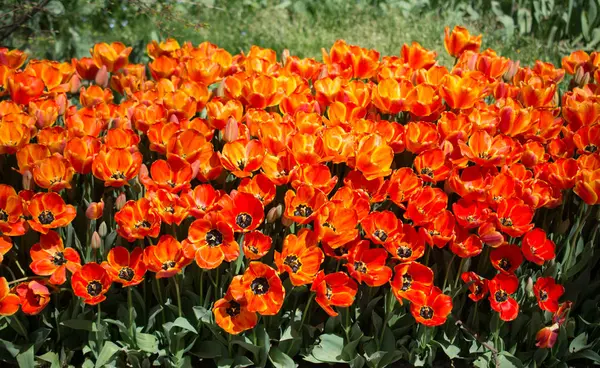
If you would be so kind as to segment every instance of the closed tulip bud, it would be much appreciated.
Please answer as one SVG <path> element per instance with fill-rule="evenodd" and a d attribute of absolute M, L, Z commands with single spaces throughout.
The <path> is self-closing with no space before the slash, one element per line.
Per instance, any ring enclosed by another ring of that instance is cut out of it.
<path fill-rule="evenodd" d="M 106 66 L 102 66 L 97 73 L 95 79 L 95 83 L 100 86 L 104 88 L 108 85 L 109 77 L 108 72 Z"/>
<path fill-rule="evenodd" d="M 115 207 L 117 210 L 118 211 L 122 209 L 127 201 L 125 194 L 126 193 L 120 193 L 115 202 Z"/>
<path fill-rule="evenodd" d="M 92 236 L 90 245 L 92 249 L 96 249 L 95 250 L 100 248 L 102 241 L 102 240 L 98 232 L 96 231 L 95 231 Z"/>
<path fill-rule="evenodd" d="M 280 218 L 283 212 L 283 206 L 280 204 L 275 207 L 271 208 L 268 213 L 266 219 L 268 223 L 273 223 L 278 219 Z"/>
<path fill-rule="evenodd" d="M 224 141 L 228 142 L 232 142 L 238 139 L 239 137 L 239 127 L 237 122 L 234 117 L 230 117 L 227 122 L 224 132 L 223 137 Z"/>
<path fill-rule="evenodd" d="M 589 83 L 590 79 L 590 73 L 588 72 L 586 72 L 583 77 L 581 81 L 579 86 L 583 88 L 583 87 Z"/>
<path fill-rule="evenodd" d="M 34 188 L 33 176 L 31 172 L 28 169 L 22 176 L 22 181 L 23 189 L 28 190 L 33 190 Z"/>
<path fill-rule="evenodd" d="M 536 335 L 536 346 L 540 348 L 552 348 L 556 342 L 558 337 L 559 329 L 559 325 L 556 323 L 551 326 L 542 328 Z"/>
<path fill-rule="evenodd" d="M 290 219 L 284 216 L 284 217 L 281 218 L 281 223 L 286 227 L 288 227 L 292 225 L 293 224 L 293 220 Z"/>
<path fill-rule="evenodd" d="M 520 61 L 514 61 L 510 60 L 508 64 L 508 68 L 504 75 L 503 74 L 503 79 L 507 82 L 508 82 L 512 81 L 519 68 L 520 64 Z"/>
<path fill-rule="evenodd" d="M 528 277 L 526 287 L 526 291 L 529 298 L 534 298 L 535 296 L 533 290 L 533 285 L 534 287 L 533 280 L 531 277 Z"/>
<path fill-rule="evenodd" d="M 99 234 L 102 238 L 106 237 L 107 233 L 107 226 L 105 222 L 102 222 L 99 227 L 98 232 Z"/>
<path fill-rule="evenodd" d="M 64 115 L 67 108 L 69 104 L 66 94 L 58 94 L 55 99 L 55 101 L 58 107 L 58 114 L 60 115 Z"/>
<path fill-rule="evenodd" d="M 579 66 L 577 69 L 573 79 L 575 83 L 575 85 L 581 85 L 581 82 L 584 76 L 585 70 L 584 72 L 583 67 Z"/>
<path fill-rule="evenodd" d="M 78 92 L 80 87 L 81 87 L 81 82 L 79 76 L 76 74 L 74 74 L 69 82 L 70 91 L 73 95 L 74 94 Z"/>
<path fill-rule="evenodd" d="M 104 208 L 104 203 L 102 200 L 99 202 L 91 202 L 86 211 L 86 217 L 91 220 L 94 220 L 99 218 L 102 217 Z"/>

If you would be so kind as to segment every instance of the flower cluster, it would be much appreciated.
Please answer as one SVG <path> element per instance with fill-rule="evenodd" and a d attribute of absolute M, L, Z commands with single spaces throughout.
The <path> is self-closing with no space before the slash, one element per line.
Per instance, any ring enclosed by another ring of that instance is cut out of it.
<path fill-rule="evenodd" d="M 475 303 L 486 299 L 502 321 L 513 321 L 520 313 L 521 268 L 543 269 L 557 257 L 558 250 L 547 221 L 536 215 L 576 204 L 587 217 L 600 198 L 600 85 L 600 53 L 575 52 L 563 59 L 562 68 L 540 61 L 527 68 L 490 50 L 480 51 L 481 40 L 460 27 L 446 30 L 444 45 L 456 63 L 450 68 L 438 64 L 435 53 L 416 43 L 403 46 L 398 56 L 380 56 L 379 52 L 337 41 L 320 61 L 283 54 L 279 61 L 274 51 L 253 46 L 248 53 L 232 54 L 206 41 L 197 47 L 171 39 L 147 45 L 148 65 L 129 63 L 130 48 L 118 42 L 94 45 L 90 56 L 68 62 L 29 60 L 18 50 L 0 49 L 0 149 L 5 183 L 0 185 L 0 260 L 27 256 L 29 269 L 13 287 L 0 277 L 0 315 L 40 313 L 65 283 L 87 304 L 95 305 L 106 300 L 111 288 L 133 288 L 152 273 L 155 279 L 189 276 L 187 269 L 199 267 L 199 290 L 212 281 L 214 299 L 210 304 L 216 324 L 231 335 L 254 328 L 262 317 L 279 315 L 293 290 L 305 290 L 306 312 L 312 299 L 332 318 L 375 289 L 387 289 L 420 325 L 441 326 L 450 318 L 456 296 L 466 292 Z M 539 332 L 539 346 L 550 347 L 571 303 L 563 299 L 562 274 L 539 274 L 531 281 L 539 309 L 555 314 L 556 323 Z M 570 243 L 561 262 L 566 270 L 576 262 Z M 573 75 L 567 92 L 558 94 L 565 74 Z M 449 254 L 449 265 L 434 261 L 433 254 Z M 19 237 L 19 254 L 10 251 Z M 455 272 L 452 262 L 462 260 Z"/>

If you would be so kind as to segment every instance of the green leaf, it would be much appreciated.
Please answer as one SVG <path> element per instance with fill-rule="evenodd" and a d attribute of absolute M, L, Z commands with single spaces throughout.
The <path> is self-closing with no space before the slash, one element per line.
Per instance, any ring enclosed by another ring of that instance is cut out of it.
<path fill-rule="evenodd" d="M 196 345 L 193 350 L 189 351 L 193 354 L 201 358 L 209 359 L 213 359 L 221 357 L 223 345 L 215 341 L 201 341 L 196 343 Z"/>
<path fill-rule="evenodd" d="M 500 367 L 507 368 L 521 368 L 525 366 L 523 364 L 517 357 L 505 351 L 504 352 L 500 352 L 498 356 L 498 362 Z"/>
<path fill-rule="evenodd" d="M 95 366 L 96 368 L 100 368 L 105 366 L 114 356 L 120 349 L 117 345 L 109 341 L 106 341 L 99 355 L 98 356 Z"/>
<path fill-rule="evenodd" d="M 344 339 L 339 336 L 331 334 L 325 334 L 320 336 L 320 343 L 313 348 L 311 353 L 313 357 L 322 362 L 331 363 L 341 363 L 345 361 L 341 359 L 344 343 Z"/>
<path fill-rule="evenodd" d="M 38 359 L 51 364 L 51 368 L 60 368 L 61 366 L 59 355 L 57 353 L 49 351 L 49 352 L 37 357 L 37 359 Z"/>
<path fill-rule="evenodd" d="M 9 325 L 20 335 L 26 338 L 28 337 L 28 333 L 23 324 L 17 315 L 13 315 L 9 320 Z"/>
<path fill-rule="evenodd" d="M 587 350 L 580 351 L 574 354 L 569 355 L 567 359 L 567 360 L 582 359 L 586 359 L 591 361 L 595 364 L 600 364 L 600 355 L 597 353 L 591 350 L 587 349 Z"/>
<path fill-rule="evenodd" d="M 248 357 L 244 356 L 236 356 L 234 361 L 232 365 L 233 368 L 241 368 L 246 367 L 253 366 L 254 363 Z"/>
<path fill-rule="evenodd" d="M 288 355 L 284 353 L 277 347 L 274 347 L 270 349 L 269 355 L 269 359 L 273 365 L 277 368 L 294 368 L 297 366 L 292 359 Z"/>
<path fill-rule="evenodd" d="M 138 347 L 143 351 L 150 353 L 155 353 L 158 349 L 158 342 L 157 338 L 153 335 L 144 333 L 139 333 L 139 331 L 136 335 L 136 342 Z"/>
<path fill-rule="evenodd" d="M 572 340 L 569 346 L 569 352 L 571 353 L 575 353 L 579 351 L 583 350 L 589 347 L 590 346 L 587 342 L 587 333 L 584 332 L 579 335 Z"/>
<path fill-rule="evenodd" d="M 59 16 L 65 13 L 65 8 L 63 4 L 60 1 L 56 0 L 52 0 L 46 5 L 44 9 L 49 13 L 55 16 Z"/>
<path fill-rule="evenodd" d="M 62 325 L 69 328 L 77 330 L 83 330 L 92 332 L 96 331 L 94 322 L 89 320 L 71 319 L 72 320 L 67 320 L 60 323 Z"/>
<path fill-rule="evenodd" d="M 182 317 L 178 317 L 173 323 L 173 326 L 176 326 L 181 328 L 192 332 L 196 334 L 198 333 L 196 329 L 192 326 L 188 320 Z"/>
<path fill-rule="evenodd" d="M 16 357 L 19 367 L 28 368 L 32 368 L 35 366 L 34 351 L 34 346 L 30 344 L 26 350 L 22 350 Z"/>

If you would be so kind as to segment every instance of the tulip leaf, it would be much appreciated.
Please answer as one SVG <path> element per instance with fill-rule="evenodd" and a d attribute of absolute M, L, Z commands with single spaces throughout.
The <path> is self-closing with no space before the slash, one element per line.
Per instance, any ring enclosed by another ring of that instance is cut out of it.
<path fill-rule="evenodd" d="M 120 349 L 117 345 L 110 341 L 106 341 L 100 352 L 96 361 L 95 367 L 97 368 L 104 367 L 108 362 L 112 360 L 115 355 Z"/>
<path fill-rule="evenodd" d="M 173 322 L 173 326 L 179 327 L 185 330 L 192 332 L 196 334 L 198 333 L 196 329 L 192 326 L 188 320 L 182 317 L 179 317 Z"/>
<path fill-rule="evenodd" d="M 589 347 L 591 345 L 586 343 L 588 338 L 587 333 L 584 332 L 575 337 L 571 342 L 569 346 L 569 352 L 571 353 L 575 353 L 585 349 Z"/>
<path fill-rule="evenodd" d="M 150 353 L 155 353 L 159 347 L 157 338 L 153 335 L 144 333 L 136 333 L 136 343 L 139 348 L 143 351 Z"/>
<path fill-rule="evenodd" d="M 91 332 L 95 332 L 96 331 L 96 327 L 94 322 L 89 320 L 79 319 L 70 319 L 72 320 L 68 320 L 61 322 L 61 326 L 62 325 L 69 328 L 77 330 L 83 330 Z"/>
<path fill-rule="evenodd" d="M 276 347 L 270 349 L 269 355 L 269 359 L 273 365 L 277 368 L 293 368 L 297 366 L 292 359 L 286 354 Z"/>
<path fill-rule="evenodd" d="M 34 346 L 35 345 L 31 344 L 30 345 L 26 345 L 27 349 L 23 348 L 20 353 L 16 356 L 17 361 L 20 367 L 34 367 L 35 365 Z"/>
<path fill-rule="evenodd" d="M 332 334 L 325 334 L 320 336 L 320 340 L 319 344 L 312 349 L 311 354 L 315 359 L 321 362 L 330 363 L 341 363 L 345 361 L 341 359 L 344 344 L 344 340 L 342 337 Z"/>
<path fill-rule="evenodd" d="M 595 364 L 600 364 L 600 355 L 592 350 L 588 349 L 569 355 L 568 359 L 566 360 L 583 359 L 589 360 L 591 361 Z"/>

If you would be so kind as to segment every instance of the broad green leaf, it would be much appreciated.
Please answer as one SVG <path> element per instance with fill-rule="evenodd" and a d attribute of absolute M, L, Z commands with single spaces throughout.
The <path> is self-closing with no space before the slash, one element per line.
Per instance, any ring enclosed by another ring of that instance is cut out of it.
<path fill-rule="evenodd" d="M 155 353 L 158 349 L 158 342 L 157 338 L 153 335 L 144 333 L 139 333 L 139 331 L 136 335 L 136 342 L 138 347 L 143 351 L 150 353 Z"/>
<path fill-rule="evenodd" d="M 62 325 L 66 327 L 77 330 L 83 330 L 92 332 L 96 331 L 94 322 L 89 320 L 75 319 L 70 319 L 72 320 L 68 320 L 61 322 L 61 326 Z"/>
<path fill-rule="evenodd" d="M 34 347 L 33 345 L 29 345 L 26 349 L 21 351 L 16 357 L 19 367 L 26 368 L 32 368 L 35 366 L 34 351 Z"/>
<path fill-rule="evenodd" d="M 178 317 L 173 323 L 173 326 L 176 326 L 181 328 L 192 332 L 197 334 L 198 333 L 196 329 L 192 326 L 188 320 L 182 317 Z"/>
<path fill-rule="evenodd" d="M 100 368 L 105 366 L 109 362 L 113 359 L 114 355 L 121 349 L 117 345 L 110 341 L 106 341 L 97 359 L 95 366 L 96 368 Z"/>
<path fill-rule="evenodd" d="M 190 352 L 198 357 L 208 359 L 212 359 L 220 357 L 222 353 L 222 345 L 215 341 L 201 341 L 196 343 L 194 348 Z"/>
<path fill-rule="evenodd" d="M 571 355 L 566 359 L 568 360 L 581 359 L 585 359 L 590 361 L 594 363 L 595 364 L 600 364 L 600 355 L 596 352 L 593 351 L 589 349 L 585 350 L 583 350 Z"/>
<path fill-rule="evenodd" d="M 38 359 L 51 364 L 51 368 L 60 368 L 61 364 L 59 356 L 56 352 L 52 352 L 50 351 L 40 356 L 37 356 L 37 360 Z"/>
<path fill-rule="evenodd" d="M 500 367 L 513 368 L 520 368 L 524 367 L 523 363 L 516 357 L 513 355 L 509 353 L 504 351 L 505 352 L 501 352 L 498 356 L 498 362 Z"/>
<path fill-rule="evenodd" d="M 276 346 L 270 349 L 269 355 L 269 359 L 273 365 L 277 368 L 294 368 L 297 366 L 292 359 L 286 354 L 280 350 Z"/>
<path fill-rule="evenodd" d="M 232 365 L 233 368 L 241 368 L 246 367 L 253 366 L 254 363 L 248 357 L 244 356 L 236 356 L 234 361 Z"/>
<path fill-rule="evenodd" d="M 18 315 L 14 315 L 9 318 L 9 325 L 20 335 L 27 338 L 28 336 L 28 332 L 25 328 L 22 321 L 20 320 Z"/>
<path fill-rule="evenodd" d="M 60 1 L 56 0 L 52 0 L 45 6 L 45 10 L 49 13 L 55 16 L 59 16 L 65 13 L 65 8 L 63 4 Z"/>
<path fill-rule="evenodd" d="M 320 336 L 320 340 L 319 344 L 314 347 L 311 353 L 318 360 L 322 362 L 333 363 L 340 363 L 344 362 L 341 357 L 343 349 L 344 343 L 344 339 L 339 336 L 331 334 L 325 334 Z"/>
<path fill-rule="evenodd" d="M 569 346 L 569 353 L 575 353 L 585 349 L 589 347 L 590 346 L 587 342 L 587 333 L 584 332 L 575 337 L 571 342 Z"/>

